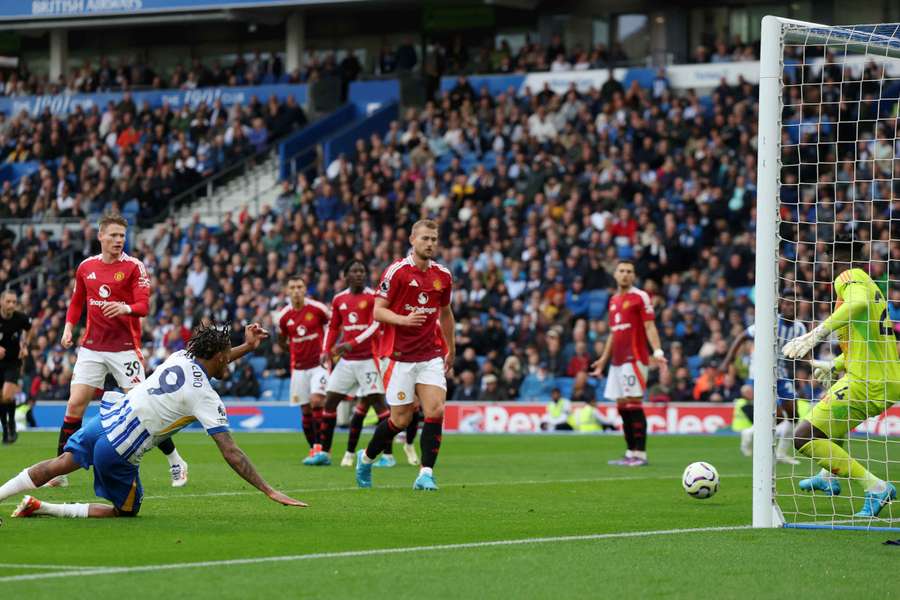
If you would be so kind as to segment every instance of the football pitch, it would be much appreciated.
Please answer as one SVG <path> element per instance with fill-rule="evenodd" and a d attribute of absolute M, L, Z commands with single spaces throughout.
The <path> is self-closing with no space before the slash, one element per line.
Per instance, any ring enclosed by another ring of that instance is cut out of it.
<path fill-rule="evenodd" d="M 206 435 L 191 433 L 176 437 L 180 452 L 190 465 L 190 483 L 180 491 L 170 487 L 164 456 L 153 450 L 142 463 L 145 499 L 139 518 L 111 520 L 9 519 L 15 500 L 0 504 L 0 598 L 71 598 L 174 597 L 205 598 L 451 598 L 518 597 L 534 598 L 657 597 L 773 598 L 813 592 L 819 598 L 890 594 L 900 586 L 900 548 L 881 544 L 899 534 L 881 532 L 749 530 L 751 514 L 751 462 L 739 454 L 737 438 L 726 436 L 660 436 L 649 439 L 651 466 L 640 468 L 611 467 L 605 463 L 623 452 L 621 436 L 531 436 L 445 435 L 436 473 L 440 492 L 412 492 L 415 473 L 396 444 L 398 467 L 374 470 L 374 490 L 356 490 L 352 468 L 301 466 L 301 434 L 236 434 L 236 439 L 271 484 L 310 504 L 308 509 L 286 508 L 273 503 L 234 475 Z M 56 434 L 25 432 L 16 445 L 0 447 L 0 477 L 4 480 L 53 451 Z M 710 500 L 695 500 L 686 495 L 679 484 L 683 466 L 698 459 L 714 464 L 722 477 L 719 493 Z M 81 471 L 70 476 L 70 488 L 38 490 L 36 497 L 51 501 L 93 500 L 92 477 Z M 342 455 L 346 437 L 337 436 L 334 455 Z"/>

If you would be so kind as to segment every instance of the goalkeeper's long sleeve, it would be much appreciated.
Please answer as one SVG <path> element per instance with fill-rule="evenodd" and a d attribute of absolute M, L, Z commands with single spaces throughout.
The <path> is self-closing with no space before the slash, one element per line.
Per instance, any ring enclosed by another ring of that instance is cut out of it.
<path fill-rule="evenodd" d="M 852 322 L 858 321 L 866 315 L 869 303 L 868 295 L 865 288 L 860 285 L 849 285 L 845 290 L 843 301 L 840 307 L 825 320 L 823 324 L 829 331 L 834 331 L 849 325 Z"/>

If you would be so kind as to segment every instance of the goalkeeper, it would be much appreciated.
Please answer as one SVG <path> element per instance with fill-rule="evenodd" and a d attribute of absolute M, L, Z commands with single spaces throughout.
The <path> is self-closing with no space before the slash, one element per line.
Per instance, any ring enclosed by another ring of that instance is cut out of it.
<path fill-rule="evenodd" d="M 853 257 L 862 255 L 859 243 L 854 243 L 849 236 L 840 236 L 834 241 L 834 273 L 840 273 L 834 282 L 834 290 L 838 300 L 835 312 L 811 332 L 794 338 L 783 347 L 785 358 L 799 359 L 807 355 L 816 345 L 836 331 L 842 340 L 842 353 L 832 362 L 813 360 L 814 376 L 826 386 L 830 384 L 833 372 L 844 372 L 795 431 L 795 448 L 818 463 L 823 468 L 816 476 L 799 481 L 799 487 L 805 491 L 819 490 L 829 495 L 840 495 L 841 487 L 835 476 L 855 479 L 866 487 L 864 505 L 855 517 L 876 517 L 885 505 L 896 498 L 896 487 L 891 483 L 881 480 L 848 454 L 844 448 L 850 431 L 868 418 L 878 416 L 889 408 L 900 396 L 900 359 L 884 295 L 866 272 L 852 266 Z"/>

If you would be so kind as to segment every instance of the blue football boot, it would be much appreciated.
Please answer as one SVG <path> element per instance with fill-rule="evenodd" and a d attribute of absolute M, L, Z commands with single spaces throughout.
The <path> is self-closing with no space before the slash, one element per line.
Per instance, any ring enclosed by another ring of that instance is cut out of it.
<path fill-rule="evenodd" d="M 439 490 L 432 474 L 420 473 L 416 479 L 413 486 L 413 490 L 419 490 L 434 491 Z"/>
<path fill-rule="evenodd" d="M 841 494 L 841 487 L 839 481 L 833 478 L 826 478 L 818 474 L 812 477 L 800 480 L 798 485 L 800 490 L 808 492 L 821 491 L 830 496 L 837 496 Z"/>
<path fill-rule="evenodd" d="M 359 450 L 357 453 L 357 460 L 355 470 L 357 485 L 361 488 L 372 488 L 372 463 L 366 464 L 363 461 L 365 450 Z"/>
<path fill-rule="evenodd" d="M 329 454 L 323 451 L 315 454 L 311 459 L 309 463 L 304 463 L 314 466 L 330 466 L 332 463 Z"/>
<path fill-rule="evenodd" d="M 378 468 L 388 468 L 396 466 L 396 461 L 393 455 L 382 454 L 377 461 L 373 463 L 373 467 Z"/>
<path fill-rule="evenodd" d="M 897 498 L 897 491 L 893 483 L 888 483 L 885 491 L 880 493 L 866 492 L 863 509 L 855 514 L 854 517 L 869 518 L 876 517 L 885 505 Z"/>

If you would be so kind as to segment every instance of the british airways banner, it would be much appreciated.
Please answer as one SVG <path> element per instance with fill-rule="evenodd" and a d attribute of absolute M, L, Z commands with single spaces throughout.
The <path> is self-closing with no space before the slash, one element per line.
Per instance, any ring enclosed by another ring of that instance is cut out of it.
<path fill-rule="evenodd" d="M 270 6 L 310 5 L 324 3 L 346 2 L 351 0 L 166 0 L 7 0 L 0 3 L 0 21 L 106 16 L 133 16 L 157 13 L 245 8 L 260 8 Z"/>
<path fill-rule="evenodd" d="M 306 104 L 307 88 L 306 84 L 274 84 L 257 86 L 200 88 L 192 90 L 162 90 L 131 92 L 132 99 L 139 109 L 146 101 L 152 109 L 167 103 L 175 110 L 183 106 L 195 107 L 203 102 L 210 106 L 219 99 L 226 107 L 237 103 L 247 104 L 254 96 L 264 103 L 273 95 L 281 101 L 292 94 L 300 105 Z M 9 114 L 17 114 L 24 110 L 33 115 L 41 114 L 45 109 L 58 116 L 63 116 L 75 111 L 78 107 L 87 110 L 96 105 L 102 110 L 110 102 L 119 103 L 125 95 L 121 92 L 114 93 L 80 94 L 64 94 L 0 98 L 0 111 Z"/>

